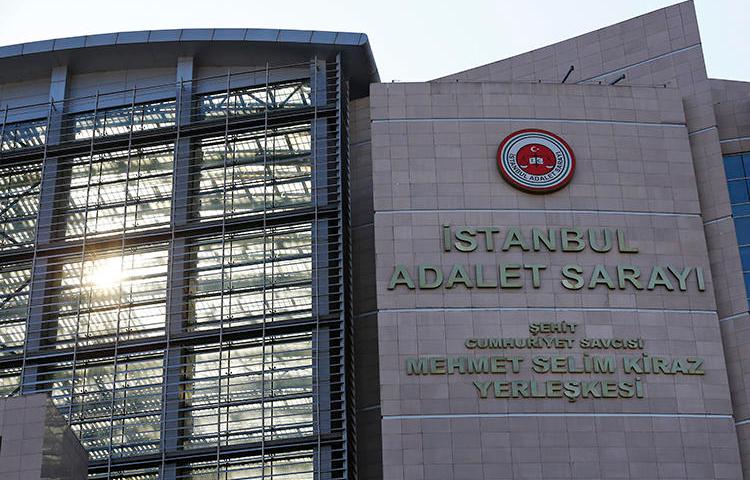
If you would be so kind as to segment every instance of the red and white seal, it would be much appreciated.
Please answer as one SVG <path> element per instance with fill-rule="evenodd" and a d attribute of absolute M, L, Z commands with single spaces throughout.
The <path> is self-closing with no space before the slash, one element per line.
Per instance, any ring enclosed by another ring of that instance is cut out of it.
<path fill-rule="evenodd" d="M 537 129 L 523 129 L 509 135 L 503 140 L 498 149 L 497 158 L 498 167 L 504 179 L 513 186 L 521 190 L 532 193 L 545 193 L 557 190 L 568 184 L 572 178 L 575 168 L 575 159 L 572 149 L 562 138 L 548 131 Z"/>

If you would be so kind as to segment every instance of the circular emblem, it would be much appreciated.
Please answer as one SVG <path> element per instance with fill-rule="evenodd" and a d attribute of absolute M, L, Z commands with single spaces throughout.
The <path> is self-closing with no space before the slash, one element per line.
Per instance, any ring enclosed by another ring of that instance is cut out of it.
<path fill-rule="evenodd" d="M 498 149 L 497 158 L 498 167 L 504 179 L 513 186 L 521 190 L 532 193 L 546 193 L 562 188 L 570 182 L 575 169 L 575 158 L 572 150 L 564 140 L 551 132 L 538 129 L 523 129 L 509 135 L 503 140 Z"/>

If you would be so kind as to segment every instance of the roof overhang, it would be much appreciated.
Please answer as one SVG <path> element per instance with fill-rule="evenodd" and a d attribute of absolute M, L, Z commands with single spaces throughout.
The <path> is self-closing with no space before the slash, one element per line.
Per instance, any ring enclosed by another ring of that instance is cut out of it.
<path fill-rule="evenodd" d="M 367 35 L 360 33 L 262 29 L 181 29 L 114 33 L 41 41 L 0 47 L 0 83 L 20 82 L 49 76 L 50 69 L 67 64 L 73 73 L 81 73 L 138 68 L 155 68 L 175 65 L 178 56 L 196 56 L 198 65 L 247 65 L 260 66 L 267 61 L 274 66 L 308 61 L 315 56 L 325 58 L 338 52 L 342 55 L 353 98 L 369 95 L 369 83 L 379 82 L 379 76 Z"/>

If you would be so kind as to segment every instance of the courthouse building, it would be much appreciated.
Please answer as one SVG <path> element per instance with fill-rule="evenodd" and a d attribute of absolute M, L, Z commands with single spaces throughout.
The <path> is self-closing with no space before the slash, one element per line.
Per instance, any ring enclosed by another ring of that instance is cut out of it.
<path fill-rule="evenodd" d="M 0 479 L 80 478 L 85 467 L 65 465 L 63 452 L 88 452 L 88 478 L 128 480 L 353 479 L 750 479 L 750 83 L 707 78 L 694 6 L 685 2 L 534 51 L 426 82 L 381 84 L 366 34 L 256 29 L 187 29 L 91 35 L 0 47 L 0 397 Z M 52 421 L 33 429 L 45 438 L 31 443 L 28 422 Z"/>

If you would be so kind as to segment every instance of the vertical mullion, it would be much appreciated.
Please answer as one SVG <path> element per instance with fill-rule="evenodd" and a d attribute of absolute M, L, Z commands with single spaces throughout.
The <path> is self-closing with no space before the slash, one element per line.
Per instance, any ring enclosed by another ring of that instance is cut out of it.
<path fill-rule="evenodd" d="M 164 378 L 161 401 L 160 438 L 161 470 L 159 479 L 171 480 L 177 477 L 177 464 L 167 460 L 167 455 L 178 451 L 183 433 L 183 426 L 181 408 L 182 402 L 180 392 L 182 388 L 183 374 L 182 366 L 183 351 L 182 347 L 172 345 L 172 335 L 182 333 L 185 327 L 184 311 L 183 307 L 187 300 L 185 286 L 186 279 L 185 270 L 188 260 L 187 252 L 189 243 L 184 237 L 177 238 L 175 230 L 179 226 L 185 225 L 188 220 L 189 210 L 188 206 L 190 183 L 190 138 L 182 136 L 182 128 L 190 124 L 193 80 L 192 67 L 192 57 L 182 57 L 178 60 L 175 109 L 176 134 L 173 147 L 172 190 L 170 201 L 170 239 L 168 251 L 168 261 L 165 324 L 165 342 L 162 371 Z M 140 120 L 144 122 L 145 107 Z"/>
<path fill-rule="evenodd" d="M 119 297 L 117 303 L 117 307 L 114 350 L 113 357 L 113 386 L 111 394 L 109 436 L 109 447 L 107 459 L 107 475 L 111 475 L 113 445 L 114 441 L 114 422 L 112 418 L 115 413 L 115 400 L 116 396 L 118 372 L 117 371 L 119 358 L 118 355 L 120 335 L 120 321 L 123 303 L 123 285 L 124 281 L 123 274 L 125 270 L 125 236 L 127 231 L 128 199 L 128 191 L 130 176 L 134 112 L 136 95 L 136 87 L 134 86 L 131 100 L 128 139 L 128 141 L 123 206 L 123 227 L 121 235 L 120 256 L 119 289 Z M 134 259 L 133 257 L 129 271 L 132 272 Z M 131 295 L 132 293 L 132 281 L 131 283 Z"/>
<path fill-rule="evenodd" d="M 32 236 L 33 257 L 30 278 L 23 348 L 23 365 L 20 373 L 18 391 L 28 392 L 40 390 L 39 382 L 41 366 L 37 364 L 29 365 L 26 361 L 30 350 L 37 353 L 41 350 L 45 341 L 44 335 L 53 319 L 46 311 L 51 306 L 46 303 L 49 291 L 53 289 L 48 283 L 53 284 L 58 277 L 50 257 L 40 252 L 40 244 L 45 246 L 53 240 L 56 196 L 61 186 L 58 181 L 60 174 L 60 160 L 55 156 L 50 157 L 48 148 L 61 142 L 60 131 L 52 128 L 62 122 L 65 106 L 65 94 L 67 86 L 67 67 L 54 67 L 51 71 L 48 114 L 45 126 L 44 151 L 41 161 L 37 197 Z M 62 106 L 59 110 L 54 106 L 57 98 Z M 7 121 L 7 112 L 4 126 Z M 4 135 L 7 136 L 7 128 Z"/>
<path fill-rule="evenodd" d="M 318 95 L 319 81 L 318 73 L 319 65 L 318 57 L 314 56 L 313 75 L 313 99 L 313 116 L 311 138 L 311 199 L 313 203 L 314 217 L 311 230 L 312 240 L 312 253 L 311 272 L 313 280 L 312 298 L 312 314 L 314 322 L 314 331 L 312 344 L 313 386 L 313 403 L 315 407 L 315 413 L 313 421 L 313 433 L 316 437 L 316 445 L 314 460 L 317 464 L 314 470 L 322 477 L 321 441 L 320 404 L 321 400 L 320 389 L 320 362 L 321 358 L 320 341 L 320 328 L 319 319 L 320 307 L 319 303 L 321 296 L 318 280 L 320 239 L 319 234 L 319 205 L 318 192 L 319 160 L 317 155 L 319 138 L 318 125 L 318 106 L 321 100 Z"/>
<path fill-rule="evenodd" d="M 266 366 L 265 362 L 266 354 L 266 333 L 268 304 L 267 299 L 267 286 L 266 277 L 268 258 L 267 246 L 268 242 L 267 212 L 268 206 L 268 160 L 267 156 L 268 150 L 268 131 L 269 75 L 269 65 L 266 61 L 265 72 L 265 90 L 263 140 L 263 201 L 262 236 L 263 240 L 262 299 L 262 306 L 261 363 L 261 449 L 260 459 L 262 479 L 265 480 L 266 418 Z M 271 314 L 273 315 L 273 308 Z"/>
<path fill-rule="evenodd" d="M 72 384 L 75 385 L 76 365 L 78 349 L 78 343 L 80 326 L 81 304 L 81 299 L 84 287 L 83 287 L 85 264 L 86 245 L 88 230 L 88 217 L 94 150 L 94 144 L 96 136 L 96 121 L 99 104 L 99 99 L 100 95 L 97 90 L 93 118 L 93 125 L 92 134 L 90 142 L 87 180 L 86 197 L 84 209 L 83 231 L 80 260 L 79 266 L 80 270 L 78 281 L 78 299 L 76 315 L 75 314 L 76 323 L 75 334 L 73 340 L 72 379 Z M 68 424 L 71 424 L 73 403 L 71 397 L 71 401 L 68 407 Z"/>
<path fill-rule="evenodd" d="M 357 473 L 356 462 L 352 460 L 356 457 L 356 423 L 354 416 L 356 409 L 354 390 L 355 381 L 354 374 L 354 343 L 351 327 L 351 307 L 352 303 L 351 290 L 351 208 L 350 185 L 351 175 L 349 157 L 349 86 L 345 81 L 344 68 L 340 53 L 337 57 L 337 82 L 338 130 L 337 141 L 338 169 L 337 184 L 339 191 L 339 250 L 338 254 L 340 275 L 339 302 L 341 325 L 339 372 L 340 378 L 342 411 L 340 415 L 346 427 L 343 432 L 343 460 L 347 474 L 356 477 Z"/>
<path fill-rule="evenodd" d="M 26 370 L 30 336 L 32 325 L 32 290 L 35 290 L 35 286 L 34 275 L 36 270 L 38 257 L 39 222 L 41 211 L 41 204 L 39 204 L 36 212 L 33 254 L 31 269 L 31 278 L 27 308 L 24 345 L 21 371 L 19 381 L 19 389 L 22 394 L 36 390 L 36 386 L 27 390 Z M 45 270 L 45 275 L 42 275 L 41 296 L 42 310 L 38 324 L 39 332 L 38 344 L 34 346 L 39 349 L 41 342 L 43 319 L 44 300 L 46 288 L 46 267 Z M 42 160 L 42 166 L 41 177 L 43 182 L 47 164 L 47 157 L 49 134 L 45 139 L 44 152 Z M 49 129 L 53 109 L 54 100 L 50 99 L 47 117 L 47 129 Z M 35 371 L 33 382 L 37 383 L 39 378 Z M 7 119 L 7 104 L 6 106 L 6 121 Z M 40 203 L 41 201 L 41 187 L 40 189 Z"/>
<path fill-rule="evenodd" d="M 2 153 L 4 141 L 4 136 L 7 124 L 8 112 L 9 107 L 7 103 L 6 103 L 4 111 L 2 128 L 0 130 L 0 154 Z"/>
<path fill-rule="evenodd" d="M 173 306 L 172 301 L 174 282 L 176 256 L 175 251 L 175 213 L 178 190 L 175 186 L 180 152 L 181 119 L 179 114 L 181 107 L 184 82 L 180 79 L 175 102 L 176 114 L 176 133 L 172 155 L 172 195 L 170 199 L 170 216 L 169 220 L 170 234 L 170 240 L 168 248 L 164 328 L 165 344 L 163 352 L 162 367 L 162 374 L 164 378 L 161 397 L 161 413 L 159 423 L 159 441 L 161 457 L 160 468 L 160 475 L 165 478 L 175 477 L 175 472 L 171 470 L 167 472 L 166 460 L 167 444 L 170 425 L 166 419 L 173 412 L 168 412 L 168 405 L 172 384 L 175 380 L 171 374 L 170 366 L 171 350 L 170 346 L 172 327 Z M 176 422 L 174 435 L 178 436 L 177 426 L 180 422 Z M 145 113 L 145 107 L 140 110 Z M 143 121 L 143 114 L 141 120 L 141 126 Z"/>
<path fill-rule="evenodd" d="M 226 228 L 227 206 L 227 162 L 229 147 L 229 130 L 231 91 L 231 69 L 228 68 L 226 82 L 226 101 L 225 120 L 224 139 L 222 201 L 223 212 L 221 226 L 221 256 L 220 279 L 220 312 L 218 348 L 219 353 L 218 358 L 218 365 L 219 369 L 218 378 L 217 417 L 216 419 L 217 431 L 216 453 L 215 462 L 217 475 L 217 479 L 220 479 L 221 472 L 220 465 L 220 456 L 222 443 L 221 422 L 221 417 L 223 412 L 222 391 L 223 359 L 224 339 L 223 341 L 224 327 L 225 282 L 226 256 Z M 227 406 L 227 420 L 229 412 Z M 227 431 L 227 442 L 229 437 Z"/>

